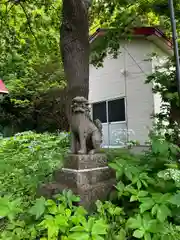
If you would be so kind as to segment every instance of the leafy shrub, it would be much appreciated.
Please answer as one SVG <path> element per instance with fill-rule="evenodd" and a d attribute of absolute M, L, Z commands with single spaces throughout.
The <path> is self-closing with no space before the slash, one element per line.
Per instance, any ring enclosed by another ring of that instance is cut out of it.
<path fill-rule="evenodd" d="M 116 170 L 116 177 L 118 181 L 116 186 L 117 192 L 117 199 L 116 201 L 118 205 L 123 208 L 125 222 L 123 226 L 126 231 L 127 239 L 134 239 L 131 237 L 147 240 L 154 239 L 152 240 L 176 239 L 180 239 L 180 220 L 179 216 L 180 210 L 180 197 L 179 180 L 180 170 L 177 169 L 177 165 L 175 159 L 175 155 L 179 150 L 176 146 L 169 144 L 164 140 L 155 138 L 153 139 L 151 151 L 143 156 L 140 160 L 136 156 L 130 155 L 125 158 L 118 157 L 109 165 Z M 176 166 L 176 170 L 171 167 Z M 176 173 L 176 178 L 172 173 Z"/>
<path fill-rule="evenodd" d="M 51 176 L 52 171 L 58 166 L 62 164 L 64 156 L 66 152 L 69 145 L 69 141 L 67 136 L 64 132 L 58 135 L 44 134 L 36 134 L 32 132 L 24 132 L 26 133 L 16 134 L 14 137 L 2 139 L 0 141 L 0 196 L 4 195 L 9 194 L 14 196 L 14 198 L 23 197 L 33 199 L 34 195 L 35 196 L 37 185 L 45 181 L 48 181 Z"/>
<path fill-rule="evenodd" d="M 114 159 L 120 156 L 123 158 L 127 158 L 126 157 L 131 155 L 130 151 L 127 149 L 122 148 L 118 149 L 109 149 L 104 151 L 106 154 L 109 162 L 113 161 Z"/>
<path fill-rule="evenodd" d="M 49 239 L 53 240 L 60 239 L 64 240 L 91 239 L 97 239 L 101 240 L 107 234 L 108 226 L 103 218 L 99 218 L 94 216 L 89 216 L 86 210 L 82 206 L 77 207 L 73 206 L 73 202 L 78 202 L 79 198 L 73 195 L 71 191 L 65 192 L 61 195 L 57 195 L 54 200 L 46 200 L 42 197 L 36 200 L 33 206 L 30 208 L 22 215 L 22 209 L 14 202 L 6 201 L 10 199 L 1 198 L 0 201 L 5 203 L 1 205 L 1 209 L 0 214 L 9 219 L 9 223 L 4 231 L 0 234 L 2 240 L 6 240 L 11 239 L 15 240 L 26 239 L 39 239 L 44 240 Z M 11 214 L 7 209 L 11 208 Z M 19 219 L 17 217 L 19 213 Z"/>
<path fill-rule="evenodd" d="M 0 223 L 0 240 L 21 240 L 30 239 L 34 240 L 38 239 L 45 240 L 49 239 L 56 240 L 123 240 L 132 240 L 136 239 L 151 240 L 180 240 L 180 186 L 179 181 L 180 172 L 178 163 L 176 160 L 176 154 L 180 149 L 176 146 L 159 137 L 154 136 L 151 141 L 151 149 L 147 152 L 141 155 L 133 155 L 124 150 L 109 152 L 111 160 L 109 164 L 111 168 L 115 169 L 117 181 L 115 194 L 113 194 L 111 201 L 102 202 L 98 200 L 96 203 L 97 209 L 93 214 L 88 213 L 82 206 L 75 206 L 80 199 L 70 191 L 65 191 L 60 195 L 55 196 L 53 200 L 46 200 L 42 197 L 38 199 L 30 197 L 30 192 L 34 197 L 34 192 L 36 184 L 25 193 L 25 185 L 22 191 L 25 197 L 11 190 L 14 196 L 0 196 L 0 214 L 1 218 Z M 59 138 L 59 136 L 46 135 L 36 135 L 36 141 L 40 136 L 43 152 L 50 151 L 54 148 L 57 154 L 56 141 L 63 147 L 59 149 L 59 153 L 62 157 L 68 144 L 67 138 Z M 38 179 L 44 181 L 46 178 L 44 170 L 49 172 L 58 165 L 54 156 L 51 165 L 37 171 Z M 29 134 L 17 137 L 22 140 L 22 150 L 26 149 L 27 137 Z M 17 190 L 21 191 L 19 183 L 13 180 Z M 31 159 L 30 163 L 35 163 L 39 157 L 34 162 Z M 26 186 L 31 186 L 30 180 Z M 18 144 L 12 143 L 18 148 Z M 22 166 L 18 161 L 17 165 Z M 31 138 L 30 143 L 33 143 Z"/>

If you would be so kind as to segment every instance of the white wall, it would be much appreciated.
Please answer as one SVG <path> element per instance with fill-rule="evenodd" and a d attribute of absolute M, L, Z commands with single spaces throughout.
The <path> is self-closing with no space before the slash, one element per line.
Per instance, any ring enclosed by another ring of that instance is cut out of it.
<path fill-rule="evenodd" d="M 158 56 L 153 57 L 152 62 L 152 68 L 153 74 L 156 70 L 156 67 L 160 67 L 161 66 L 165 63 L 168 58 L 168 56 L 160 49 L 156 46 L 154 44 L 153 49 L 154 53 Z M 156 114 L 160 113 L 161 109 L 161 107 L 163 103 L 161 96 L 159 93 L 155 93 L 157 94 L 153 94 L 154 102 L 154 113 Z M 163 121 L 163 124 L 166 125 L 168 124 L 168 121 Z M 165 128 L 164 130 L 166 131 Z M 171 53 L 170 51 L 169 53 Z"/>
<path fill-rule="evenodd" d="M 151 42 L 144 40 L 138 39 L 131 42 L 127 43 L 126 48 L 126 56 L 125 60 L 126 64 L 125 66 L 127 70 L 126 82 L 127 88 L 126 94 L 127 96 L 127 105 L 128 125 L 128 129 L 132 129 L 134 132 L 134 136 L 133 134 L 129 136 L 129 140 L 138 140 L 143 145 L 148 138 L 149 130 L 152 126 L 152 122 L 151 115 L 153 112 L 153 105 L 152 84 L 145 84 L 145 81 L 148 75 L 152 73 L 152 66 L 151 61 L 144 61 L 150 57 L 148 56 L 151 52 Z"/>
<path fill-rule="evenodd" d="M 164 61 L 166 61 L 166 60 L 168 56 L 166 55 L 165 54 L 162 50 L 157 47 L 158 46 L 153 45 L 153 52 L 158 56 L 154 56 L 152 60 L 152 72 L 154 73 L 156 71 L 156 67 L 159 67 L 163 65 Z M 156 114 L 160 113 L 160 108 L 162 104 L 162 101 L 161 97 L 159 93 L 155 93 L 157 94 L 153 94 L 154 102 L 154 113 Z"/>
<path fill-rule="evenodd" d="M 122 48 L 120 54 L 117 59 L 112 58 L 114 57 L 109 56 L 105 58 L 103 66 L 97 69 L 91 65 L 90 68 L 89 91 L 89 102 L 91 103 L 98 102 L 106 100 L 113 99 L 121 97 L 125 97 L 125 84 L 124 77 L 121 73 L 121 70 L 123 70 L 125 65 L 124 58 L 124 49 Z M 109 126 L 108 128 L 108 124 L 104 123 L 103 126 L 103 134 L 104 138 L 103 145 L 105 146 L 109 146 L 112 139 L 117 139 L 120 137 L 117 135 L 122 135 L 121 132 L 125 129 L 127 129 L 127 124 L 125 123 L 119 123 L 115 125 L 117 126 Z M 119 131 L 115 131 L 114 127 L 119 129 Z M 118 145 L 122 144 L 119 141 Z M 124 131 L 123 134 L 124 135 Z"/>
<path fill-rule="evenodd" d="M 92 102 L 102 101 L 105 100 L 118 97 L 124 97 L 125 95 L 125 86 L 124 77 L 121 73 L 121 69 L 124 69 L 124 51 L 125 50 L 121 49 L 121 52 L 117 59 L 112 58 L 114 57 L 109 56 L 105 58 L 103 66 L 97 69 L 94 67 L 90 65 L 90 69 L 89 90 L 89 101 Z"/>
<path fill-rule="evenodd" d="M 97 69 L 90 65 L 90 85 L 89 100 L 91 103 L 115 98 L 119 97 L 123 97 L 127 96 L 126 106 L 127 116 L 127 126 L 130 133 L 129 140 L 138 140 L 142 145 L 148 138 L 149 128 L 153 127 L 152 126 L 152 121 L 151 117 L 150 117 L 154 110 L 154 97 L 152 93 L 152 85 L 144 83 L 146 79 L 146 75 L 152 73 L 152 61 L 144 61 L 153 51 L 153 47 L 152 43 L 146 40 L 140 38 L 138 39 L 134 39 L 129 42 L 122 41 L 120 50 L 121 52 L 117 59 L 114 59 L 109 56 L 105 59 L 103 67 Z"/>

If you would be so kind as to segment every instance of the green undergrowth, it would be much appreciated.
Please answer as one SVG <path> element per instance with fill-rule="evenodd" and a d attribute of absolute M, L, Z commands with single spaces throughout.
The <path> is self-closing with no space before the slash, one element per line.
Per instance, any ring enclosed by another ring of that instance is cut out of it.
<path fill-rule="evenodd" d="M 91 240 L 132 240 L 136 239 L 151 240 L 180 240 L 180 171 L 176 156 L 179 151 L 178 147 L 162 139 L 158 136 L 154 136 L 151 140 L 151 147 L 149 151 L 140 155 L 135 155 L 125 150 L 108 152 L 109 166 L 115 170 L 116 174 L 117 183 L 108 201 L 102 202 L 99 199 L 96 203 L 96 210 L 90 214 L 81 206 L 76 206 L 80 199 L 69 190 L 57 195 L 53 199 L 35 198 L 35 190 L 38 183 L 49 180 L 53 169 L 59 164 L 59 159 L 62 159 L 68 148 L 68 138 L 63 135 L 56 136 L 47 134 L 39 135 L 31 133 L 20 136 L 16 136 L 19 140 L 13 139 L 2 140 L 1 145 L 1 160 L 3 150 L 5 155 L 4 175 L 6 178 L 1 177 L 1 188 L 3 189 L 0 199 L 0 214 L 1 218 L 0 223 L 0 239 L 5 240 Z M 38 148 L 34 153 L 34 158 L 25 158 L 21 151 L 26 155 L 33 143 L 32 136 L 36 137 Z M 32 181 L 25 179 L 30 174 Z M 17 169 L 23 169 L 22 175 Z M 17 181 L 19 176 L 22 181 Z M 30 171 L 33 165 L 34 171 Z M 8 161 L 8 154 L 11 156 Z M 12 178 L 12 183 L 8 176 Z"/>
<path fill-rule="evenodd" d="M 66 134 L 53 135 L 45 133 L 46 134 L 38 134 L 31 132 L 26 132 L 21 134 L 17 134 L 10 138 L 4 138 L 0 140 L 0 195 L 11 194 L 14 198 L 19 197 L 23 197 L 33 199 L 36 191 L 37 185 L 45 181 L 50 181 L 52 171 L 58 166 L 61 166 L 69 145 Z"/>

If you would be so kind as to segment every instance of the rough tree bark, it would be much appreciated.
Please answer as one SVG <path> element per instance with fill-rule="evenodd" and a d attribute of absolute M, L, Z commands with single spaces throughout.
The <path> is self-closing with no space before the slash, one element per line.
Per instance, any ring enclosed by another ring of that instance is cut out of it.
<path fill-rule="evenodd" d="M 88 0 L 63 0 L 62 21 L 60 32 L 60 47 L 62 56 L 62 60 L 64 65 L 65 74 L 67 81 L 67 98 L 66 102 L 68 106 L 71 102 L 72 98 L 76 96 L 83 96 L 88 98 L 89 88 L 89 35 L 88 12 Z"/>

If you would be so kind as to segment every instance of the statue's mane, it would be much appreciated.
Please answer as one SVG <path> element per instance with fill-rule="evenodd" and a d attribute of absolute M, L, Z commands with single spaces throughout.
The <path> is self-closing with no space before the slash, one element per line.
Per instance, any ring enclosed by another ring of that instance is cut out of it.
<path fill-rule="evenodd" d="M 86 99 L 83 97 L 75 97 L 72 101 L 71 110 L 72 108 L 72 114 L 76 114 L 80 113 L 85 115 L 89 121 L 93 123 L 99 130 L 102 136 L 102 125 L 99 119 L 96 119 L 94 122 L 92 119 L 90 113 L 89 105 L 87 99 Z"/>
<path fill-rule="evenodd" d="M 87 107 L 88 103 L 86 99 L 83 97 L 75 97 L 72 101 L 72 107 L 71 105 L 72 111 L 72 112 L 81 113 L 86 113 L 87 111 Z"/>

